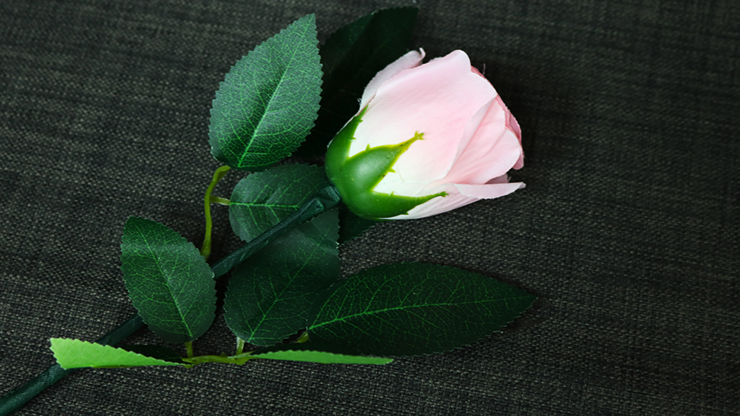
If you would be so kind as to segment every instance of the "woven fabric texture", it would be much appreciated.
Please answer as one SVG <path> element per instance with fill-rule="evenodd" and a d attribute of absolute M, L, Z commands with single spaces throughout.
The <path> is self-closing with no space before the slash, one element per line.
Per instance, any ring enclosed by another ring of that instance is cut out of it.
<path fill-rule="evenodd" d="M 400 359 L 387 366 L 351 366 L 259 361 L 240 366 L 209 364 L 191 368 L 86 369 L 73 373 L 29 402 L 18 415 L 227 415 L 528 415 L 532 414 L 719 415 L 740 413 L 740 20 L 740 3 L 735 0 L 416 0 L 190 1 L 170 0 L 0 1 L 0 396 L 21 385 L 55 362 L 48 346 L 50 336 L 94 340 L 134 315 L 120 272 L 120 234 L 128 215 L 159 220 L 198 245 L 203 235 L 202 195 L 218 163 L 210 156 L 207 136 L 210 104 L 225 73 L 242 55 L 304 14 L 316 13 L 320 39 L 352 20 L 380 8 L 417 5 L 420 10 L 413 43 L 434 58 L 462 48 L 491 81 L 522 125 L 526 167 L 512 175 L 528 187 L 502 199 L 479 202 L 449 213 L 420 220 L 383 223 L 341 248 L 343 271 L 348 274 L 376 265 L 401 261 L 423 261 L 461 267 L 506 281 L 540 296 L 534 308 L 512 326 L 473 345 L 444 354 Z M 198 353 L 232 352 L 234 339 L 220 314 L 210 332 L 194 345 Z M 214 260 L 240 246 L 230 229 L 226 209 L 215 207 Z M 230 172 L 215 193 L 224 197 L 243 175 Z M 159 342 L 144 328 L 129 339 L 131 343 Z"/>

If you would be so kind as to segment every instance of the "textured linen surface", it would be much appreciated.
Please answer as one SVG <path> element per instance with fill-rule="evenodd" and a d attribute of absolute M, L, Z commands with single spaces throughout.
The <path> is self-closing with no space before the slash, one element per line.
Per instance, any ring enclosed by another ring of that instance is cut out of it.
<path fill-rule="evenodd" d="M 740 140 L 740 3 L 735 0 L 469 0 L 137 1 L 121 0 L 7 1 L 0 6 L 0 395 L 21 385 L 55 362 L 49 348 L 49 337 L 98 338 L 134 314 L 119 271 L 120 233 L 128 215 L 159 220 L 199 245 L 203 232 L 202 195 L 217 164 L 210 155 L 207 137 L 210 102 L 223 76 L 241 56 L 303 14 L 316 13 L 320 37 L 374 9 L 411 4 L 421 7 L 413 42 L 432 58 L 461 48 L 494 85 L 522 126 L 526 163 L 512 178 L 529 186 L 503 199 L 479 202 L 449 213 L 416 221 L 383 223 L 340 250 L 345 274 L 395 261 L 424 261 L 462 267 L 506 281 L 540 296 L 533 310 L 506 331 L 450 353 L 399 359 L 387 366 L 350 366 L 258 361 L 241 367 L 211 364 L 193 368 L 85 369 L 71 374 L 32 400 L 19 415 L 294 414 L 298 415 L 399 414 L 448 415 L 569 414 L 736 414 L 740 412 Z M 220 315 L 210 332 L 195 344 L 196 353 L 233 352 L 233 338 Z M 215 260 L 237 247 L 224 207 L 215 207 Z M 225 197 L 242 174 L 231 172 L 216 191 Z M 141 329 L 129 343 L 158 342 L 149 330 Z"/>

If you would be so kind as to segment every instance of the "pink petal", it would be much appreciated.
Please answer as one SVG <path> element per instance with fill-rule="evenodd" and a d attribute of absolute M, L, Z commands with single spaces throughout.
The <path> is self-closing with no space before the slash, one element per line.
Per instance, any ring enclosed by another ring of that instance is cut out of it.
<path fill-rule="evenodd" d="M 416 67 L 420 64 L 426 54 L 422 48 L 420 51 L 411 51 L 392 63 L 376 74 L 368 84 L 363 92 L 360 104 L 360 109 L 364 108 L 367 103 L 374 97 L 377 90 L 380 86 L 383 83 L 404 70 Z"/>
<path fill-rule="evenodd" d="M 516 136 L 521 146 L 522 135 L 520 126 L 515 118 L 511 113 L 508 108 L 500 97 L 498 95 L 497 100 L 499 103 L 505 110 L 508 114 L 507 122 L 507 126 Z M 524 164 L 524 155 L 523 150 L 517 162 L 513 168 L 517 170 L 522 168 Z"/>
<path fill-rule="evenodd" d="M 521 129 L 517 121 L 513 116 L 510 111 L 501 98 L 500 95 L 497 95 L 496 99 L 501 107 L 505 110 L 508 114 L 506 118 L 506 125 L 516 136 L 521 146 Z M 524 162 L 524 156 L 523 152 L 522 152 L 517 162 L 513 167 L 513 169 L 522 169 Z M 480 73 L 477 68 L 471 66 L 471 71 L 480 76 L 485 78 L 483 74 Z"/>
<path fill-rule="evenodd" d="M 358 127 L 350 151 L 350 157 L 370 146 L 397 144 L 411 139 L 417 131 L 425 134 L 424 138 L 412 144 L 408 151 L 401 156 L 394 166 L 395 174 L 388 176 L 383 180 L 426 183 L 445 177 L 457 155 L 457 149 L 469 120 L 485 105 L 495 98 L 496 92 L 485 79 L 471 72 L 469 59 L 463 51 L 454 51 L 448 55 L 418 67 L 402 71 L 383 83 L 369 102 L 363 121 Z"/>
<path fill-rule="evenodd" d="M 482 108 L 476 116 L 471 119 L 461 144 L 459 155 L 450 171 L 439 183 L 443 182 L 465 184 L 485 184 L 489 179 L 504 175 L 518 163 L 523 154 L 519 139 L 509 126 L 510 114 L 498 97 Z"/>
<path fill-rule="evenodd" d="M 500 183 L 477 185 L 465 185 L 457 184 L 455 185 L 462 195 L 470 198 L 483 199 L 492 199 L 501 197 L 509 194 L 517 190 L 525 187 L 525 184 L 521 182 L 513 182 L 509 183 Z"/>
<path fill-rule="evenodd" d="M 408 214 L 391 217 L 392 220 L 405 219 L 414 219 L 426 217 L 449 211 L 472 203 L 482 199 L 492 199 L 504 196 L 524 187 L 524 183 L 492 183 L 494 184 L 472 185 L 448 184 L 434 188 L 432 191 L 424 194 L 432 194 L 443 190 L 449 194 L 445 197 L 436 197 L 425 203 L 410 210 Z"/>

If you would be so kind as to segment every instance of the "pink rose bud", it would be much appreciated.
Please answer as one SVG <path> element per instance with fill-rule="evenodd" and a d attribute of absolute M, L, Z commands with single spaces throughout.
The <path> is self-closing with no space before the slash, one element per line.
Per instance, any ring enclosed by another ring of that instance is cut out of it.
<path fill-rule="evenodd" d="M 370 219 L 416 219 L 442 213 L 480 200 L 501 197 L 523 187 L 524 183 L 508 183 L 507 171 L 523 167 L 520 127 L 493 87 L 470 63 L 468 56 L 461 50 L 421 65 L 424 51 L 409 52 L 377 74 L 366 87 L 361 100 L 359 113 L 345 125 L 329 145 L 326 157 L 326 171 L 329 178 L 339 191 L 346 205 L 359 216 Z"/>

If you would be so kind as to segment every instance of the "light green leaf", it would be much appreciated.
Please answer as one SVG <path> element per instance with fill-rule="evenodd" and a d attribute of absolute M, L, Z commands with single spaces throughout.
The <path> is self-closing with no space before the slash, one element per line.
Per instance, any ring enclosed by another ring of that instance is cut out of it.
<path fill-rule="evenodd" d="M 251 171 L 263 170 L 290 155 L 307 136 L 314 124 L 319 106 L 322 73 L 319 59 L 314 15 L 307 15 L 293 23 L 278 34 L 264 42 L 234 65 L 221 84 L 212 105 L 209 133 L 212 154 L 218 160 L 236 169 Z"/>
<path fill-rule="evenodd" d="M 301 164 L 278 166 L 263 172 L 252 174 L 241 180 L 233 190 L 229 207 L 229 217 L 233 231 L 243 240 L 248 242 L 269 230 L 298 210 L 305 203 L 330 184 L 323 169 L 318 167 Z"/>
<path fill-rule="evenodd" d="M 341 28 L 332 34 L 320 48 L 320 53 L 324 71 L 324 82 L 321 105 L 316 126 L 309 137 L 295 155 L 303 157 L 323 156 L 329 142 L 350 119 L 359 111 L 358 104 L 365 87 L 378 72 L 407 52 L 416 20 L 418 9 L 414 7 L 404 7 L 381 10 L 365 16 Z"/>
<path fill-rule="evenodd" d="M 340 277 L 340 270 L 337 244 L 338 232 L 337 210 L 331 210 L 296 228 L 272 242 L 260 254 L 239 265 L 232 274 L 224 303 L 226 323 L 238 337 L 252 344 L 263 346 L 276 344 L 305 327 L 308 309 L 314 299 Z"/>
<path fill-rule="evenodd" d="M 216 294 L 213 273 L 197 249 L 177 233 L 163 225 L 151 220 L 131 216 L 125 224 L 121 247 L 122 251 L 121 260 L 125 284 L 134 305 L 146 324 L 159 336 L 167 342 L 180 343 L 194 340 L 203 334 L 211 325 L 215 317 Z"/>
<path fill-rule="evenodd" d="M 469 344 L 499 330 L 531 306 L 536 298 L 522 290 L 485 276 L 451 267 L 420 263 L 401 263 L 369 269 L 336 284 L 314 304 L 309 315 L 308 330 L 310 341 L 332 346 L 337 351 L 349 354 L 389 356 L 419 355 L 446 351 Z"/>
<path fill-rule="evenodd" d="M 286 344 L 257 350 L 252 353 L 251 357 L 259 359 L 265 359 L 295 361 L 310 362 L 325 364 L 368 364 L 379 365 L 388 364 L 394 360 L 390 358 L 349 355 L 320 350 L 315 346 L 310 343 L 305 344 Z"/>
<path fill-rule="evenodd" d="M 75 339 L 51 338 L 51 348 L 57 361 L 62 368 L 66 369 L 87 367 L 104 368 L 122 368 L 140 366 L 172 366 L 183 365 L 187 363 L 170 361 L 172 355 L 177 353 L 164 347 L 158 347 L 157 351 L 169 350 L 167 354 L 170 358 L 166 360 L 144 355 L 121 348 L 112 347 Z"/>

